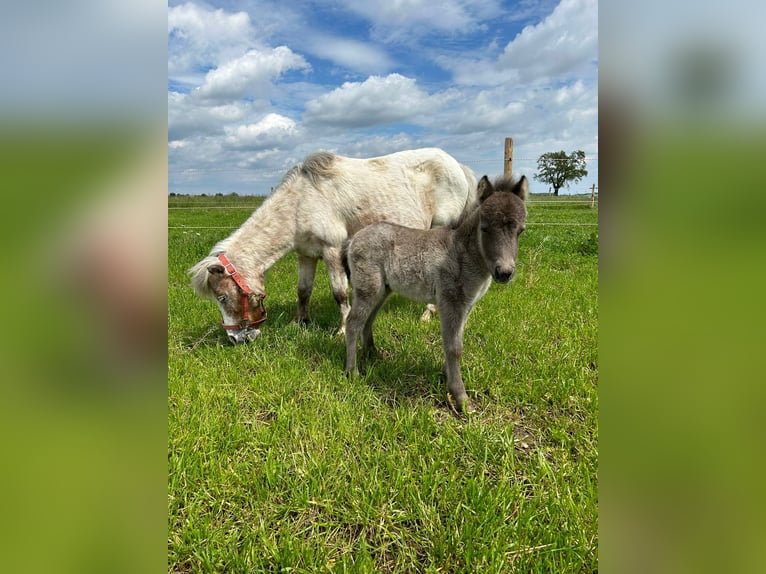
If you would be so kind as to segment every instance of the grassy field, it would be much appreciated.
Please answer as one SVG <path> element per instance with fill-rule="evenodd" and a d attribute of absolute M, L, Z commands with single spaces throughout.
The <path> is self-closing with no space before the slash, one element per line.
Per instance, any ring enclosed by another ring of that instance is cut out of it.
<path fill-rule="evenodd" d="M 517 276 L 510 285 L 494 285 L 475 308 L 467 324 L 462 365 L 466 389 L 478 412 L 466 419 L 453 415 L 447 406 L 438 320 L 421 323 L 422 306 L 393 295 L 379 315 L 374 329 L 380 355 L 359 380 L 344 377 L 345 342 L 334 335 L 340 318 L 321 262 L 311 305 L 312 325 L 303 328 L 295 323 L 297 264 L 294 253 L 277 263 L 267 277 L 269 319 L 254 344 L 236 347 L 228 345 L 215 304 L 197 299 L 184 272 L 247 218 L 260 201 L 252 197 L 169 197 L 168 572 L 597 572 L 598 358 L 597 354 L 598 280 L 597 227 L 598 209 L 591 209 L 582 197 L 531 196 L 527 231 L 521 238 Z"/>

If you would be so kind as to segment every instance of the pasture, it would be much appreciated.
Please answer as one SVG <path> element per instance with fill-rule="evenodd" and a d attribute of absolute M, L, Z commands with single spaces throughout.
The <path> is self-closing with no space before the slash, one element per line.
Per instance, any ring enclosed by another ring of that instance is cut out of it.
<path fill-rule="evenodd" d="M 494 284 L 474 309 L 466 325 L 462 366 L 465 387 L 477 412 L 466 418 L 454 416 L 447 405 L 439 320 L 420 322 L 423 306 L 392 295 L 374 324 L 379 357 L 367 365 L 366 375 L 349 381 L 344 374 L 345 341 L 334 334 L 341 320 L 321 262 L 311 303 L 312 323 L 305 328 L 296 323 L 297 257 L 289 254 L 270 270 L 266 279 L 268 319 L 255 343 L 230 346 L 214 303 L 197 298 L 185 271 L 245 220 L 261 201 L 253 197 L 169 197 L 168 249 L 168 572 L 593 572 L 597 571 L 598 301 L 597 209 L 589 208 L 586 196 L 531 195 L 526 232 L 520 237 L 517 275 L 509 285 Z"/>

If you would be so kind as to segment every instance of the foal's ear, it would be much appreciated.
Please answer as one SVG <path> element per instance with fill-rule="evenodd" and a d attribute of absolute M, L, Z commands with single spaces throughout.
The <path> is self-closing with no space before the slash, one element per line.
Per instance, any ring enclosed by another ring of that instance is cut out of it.
<path fill-rule="evenodd" d="M 520 180 L 514 185 L 511 191 L 525 202 L 527 198 L 529 193 L 529 188 L 528 181 L 526 176 L 522 176 Z"/>
<path fill-rule="evenodd" d="M 477 188 L 477 193 L 480 203 L 484 201 L 494 192 L 494 188 L 486 175 L 484 175 L 479 182 Z"/>
<path fill-rule="evenodd" d="M 207 267 L 207 271 L 212 274 L 223 274 L 224 272 L 224 267 L 220 264 L 212 264 Z"/>

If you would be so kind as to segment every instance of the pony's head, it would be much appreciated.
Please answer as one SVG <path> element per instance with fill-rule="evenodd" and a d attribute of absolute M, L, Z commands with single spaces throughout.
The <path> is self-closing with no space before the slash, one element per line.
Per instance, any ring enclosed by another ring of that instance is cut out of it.
<path fill-rule="evenodd" d="M 267 314 L 263 302 L 266 296 L 265 291 L 251 288 L 224 254 L 207 256 L 189 270 L 192 287 L 200 297 L 210 299 L 216 302 L 222 315 L 222 323 L 230 341 L 235 344 L 254 340 L 260 333 L 258 326 L 266 320 Z"/>
<path fill-rule="evenodd" d="M 485 175 L 478 183 L 477 192 L 479 199 L 479 247 L 485 262 L 494 280 L 500 283 L 508 283 L 515 275 L 519 236 L 524 231 L 527 212 L 525 202 L 528 195 L 528 181 L 524 175 L 516 183 L 508 178 L 498 178 L 493 185 Z"/>

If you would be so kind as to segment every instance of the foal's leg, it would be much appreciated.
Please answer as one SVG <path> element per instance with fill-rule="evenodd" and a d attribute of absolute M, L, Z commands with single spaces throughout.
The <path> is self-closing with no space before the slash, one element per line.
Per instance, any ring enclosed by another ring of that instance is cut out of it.
<path fill-rule="evenodd" d="M 340 248 L 330 248 L 325 250 L 323 257 L 327 266 L 331 284 L 331 288 L 334 297 L 339 307 L 341 316 L 341 325 L 337 335 L 343 335 L 346 330 L 346 324 L 350 309 L 348 301 L 348 280 L 342 262 Z"/>
<path fill-rule="evenodd" d="M 445 365 L 448 390 L 458 412 L 467 412 L 470 408 L 468 397 L 465 390 L 462 378 L 460 362 L 462 356 L 464 328 L 470 310 L 462 306 L 455 306 L 449 307 L 441 306 L 441 328 L 445 358 Z"/>
<path fill-rule="evenodd" d="M 379 299 L 378 303 L 374 306 L 365 323 L 362 332 L 362 345 L 368 357 L 374 356 L 377 352 L 374 343 L 372 327 L 376 317 L 386 300 L 390 292 L 387 288 L 382 295 L 378 295 Z"/>
<path fill-rule="evenodd" d="M 354 289 L 354 294 L 345 333 L 347 350 L 346 367 L 346 373 L 357 373 L 356 359 L 357 351 L 357 342 L 361 331 L 365 350 L 372 341 L 372 324 L 376 314 L 385 301 L 387 294 L 382 278 L 371 276 L 359 277 Z"/>
<path fill-rule="evenodd" d="M 345 330 L 346 350 L 346 361 L 345 372 L 348 374 L 357 374 L 358 372 L 356 361 L 358 339 L 361 331 L 374 307 L 374 302 L 369 301 L 359 290 L 355 289 L 354 295 Z"/>
<path fill-rule="evenodd" d="M 313 289 L 317 262 L 317 258 L 313 258 L 306 256 L 298 255 L 298 301 L 297 322 L 304 324 L 309 322 L 309 302 Z"/>

